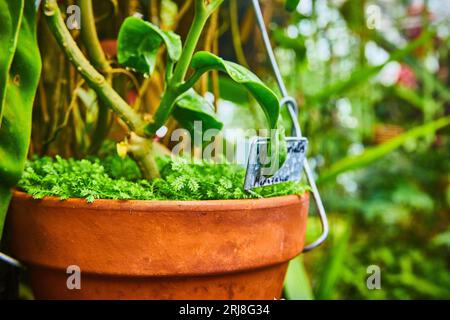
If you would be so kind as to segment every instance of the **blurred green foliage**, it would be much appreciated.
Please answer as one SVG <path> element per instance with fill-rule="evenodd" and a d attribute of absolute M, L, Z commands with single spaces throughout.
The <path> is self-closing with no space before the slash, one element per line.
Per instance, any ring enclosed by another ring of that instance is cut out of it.
<path fill-rule="evenodd" d="M 447 19 L 428 12 L 438 4 L 429 1 L 417 9 L 410 0 L 386 5 L 381 1 L 345 1 L 342 5 L 313 0 L 311 9 L 303 7 L 288 25 L 280 25 L 277 32 L 284 32 L 289 41 L 279 41 L 279 56 L 287 58 L 291 66 L 285 68 L 285 76 L 290 84 L 290 89 L 303 104 L 300 111 L 305 133 L 310 139 L 312 161 L 317 173 L 326 206 L 331 215 L 331 236 L 325 246 L 304 256 L 305 268 L 311 282 L 310 289 L 316 299 L 430 299 L 450 297 L 449 246 L 449 204 L 448 199 L 450 163 L 449 116 L 450 112 L 449 89 L 449 24 Z M 378 265 L 381 271 L 381 290 L 369 290 L 365 282 L 369 276 L 367 269 L 370 265 Z M 375 27 L 370 25 L 370 15 L 376 8 L 384 22 Z M 306 56 L 299 55 L 297 46 L 291 46 L 292 38 L 299 38 L 298 43 L 305 43 Z M 406 22 L 412 20 L 417 11 L 419 17 L 411 28 Z M 319 230 L 313 227 L 309 238 L 313 239 Z M 296 285 L 303 286 L 299 279 Z"/>
<path fill-rule="evenodd" d="M 450 40 L 449 5 L 438 1 L 407 1 L 347 0 L 343 1 L 303 0 L 293 14 L 287 15 L 278 10 L 278 4 L 266 5 L 266 11 L 274 11 L 270 25 L 278 59 L 290 92 L 300 102 L 300 118 L 304 133 L 310 139 L 310 156 L 331 221 L 331 236 L 324 246 L 292 262 L 286 280 L 285 297 L 291 299 L 433 299 L 450 297 L 450 225 L 450 140 L 449 136 L 450 112 Z M 249 113 L 253 115 L 251 125 L 242 110 L 236 111 L 231 119 L 225 122 L 228 126 L 257 125 L 261 116 L 254 112 L 249 101 Z M 270 78 L 271 71 L 264 58 L 253 58 L 254 46 L 244 46 L 251 67 Z M 369 290 L 366 283 L 370 265 L 380 266 L 382 290 Z M 319 221 L 312 216 L 307 239 L 312 242 L 320 231 Z M 223 97 L 236 104 L 243 105 L 241 98 L 234 100 L 227 86 L 222 85 Z"/>

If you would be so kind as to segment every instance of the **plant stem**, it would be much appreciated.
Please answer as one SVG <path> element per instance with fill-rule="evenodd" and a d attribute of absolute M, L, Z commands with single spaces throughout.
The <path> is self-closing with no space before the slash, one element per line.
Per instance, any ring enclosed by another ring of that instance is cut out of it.
<path fill-rule="evenodd" d="M 131 133 L 129 141 L 128 149 L 131 154 L 132 158 L 137 162 L 145 179 L 150 180 L 160 177 L 159 169 L 153 156 L 154 153 L 152 140 L 145 138 L 140 137 L 133 133 Z"/>
<path fill-rule="evenodd" d="M 131 130 L 142 136 L 146 136 L 144 131 L 145 123 L 139 114 L 133 110 L 111 86 L 106 80 L 90 63 L 83 54 L 72 37 L 65 24 L 57 4 L 55 0 L 46 0 L 44 6 L 44 11 L 48 25 L 58 43 L 68 58 L 85 80 L 90 87 L 97 93 L 98 98 L 110 107 L 128 126 Z"/>
<path fill-rule="evenodd" d="M 191 77 L 182 84 L 178 86 L 178 90 L 181 92 L 185 92 L 194 86 L 201 78 L 205 73 L 211 70 L 212 69 L 206 68 L 202 68 L 197 70 L 190 76 Z"/>
<path fill-rule="evenodd" d="M 96 92 L 99 99 L 113 110 L 127 125 L 131 131 L 132 143 L 130 146 L 130 151 L 137 162 L 144 176 L 149 180 L 160 177 L 159 171 L 152 153 L 153 147 L 153 141 L 145 133 L 145 123 L 140 114 L 134 111 L 111 86 L 102 74 L 95 69 L 83 54 L 72 37 L 65 24 L 58 6 L 56 0 L 45 0 L 44 7 L 44 11 L 48 25 L 55 38 L 65 54 L 85 80 L 88 85 Z M 91 33 L 90 41 L 95 41 Z"/>
<path fill-rule="evenodd" d="M 166 90 L 163 95 L 159 106 L 156 112 L 153 117 L 153 122 L 147 125 L 145 129 L 147 136 L 154 136 L 159 129 L 166 123 L 170 115 L 175 104 L 176 100 L 181 94 L 182 92 L 177 90 L 170 86 L 167 86 Z"/>
<path fill-rule="evenodd" d="M 180 85 L 183 83 L 190 65 L 191 61 L 204 28 L 208 19 L 214 10 L 211 9 L 205 6 L 204 0 L 196 0 L 195 5 L 195 12 L 193 22 L 189 31 L 181 57 L 175 68 L 173 75 L 168 84 L 165 92 L 163 96 L 159 107 L 154 116 L 153 122 L 147 126 L 145 130 L 147 135 L 154 136 L 157 130 L 166 123 L 171 113 L 177 98 L 183 93 L 187 91 L 190 87 L 184 86 L 180 88 Z M 222 0 L 216 0 L 214 3 L 214 9 L 223 1 Z"/>
<path fill-rule="evenodd" d="M 95 17 L 92 2 L 92 0 L 79 0 L 78 2 L 82 13 L 81 26 L 81 35 L 84 46 L 87 52 L 88 57 L 92 62 L 93 66 L 97 68 L 101 73 L 106 74 L 111 71 L 111 67 L 104 53 L 97 35 L 97 31 L 95 23 Z"/>
<path fill-rule="evenodd" d="M 230 23 L 231 27 L 233 44 L 236 56 L 238 63 L 247 68 L 249 68 L 244 52 L 242 45 L 241 37 L 240 32 L 239 17 L 239 13 L 237 4 L 237 0 L 230 0 Z"/>
<path fill-rule="evenodd" d="M 107 76 L 107 82 L 111 84 L 111 77 L 110 73 L 112 70 L 111 66 L 105 55 L 98 38 L 93 7 L 92 0 L 79 0 L 79 5 L 83 15 L 81 21 L 81 37 L 88 56 L 94 67 L 95 67 L 103 74 Z M 88 153 L 91 154 L 95 154 L 100 148 L 104 140 L 108 136 L 110 114 L 108 106 L 101 100 L 98 103 L 98 115 L 94 132 L 92 136 L 92 141 Z"/>
<path fill-rule="evenodd" d="M 178 63 L 176 66 L 173 77 L 170 83 L 177 85 L 183 82 L 189 68 L 191 60 L 196 48 L 201 35 L 209 16 L 202 6 L 196 3 L 195 10 L 194 18 L 184 46 L 182 54 Z"/>

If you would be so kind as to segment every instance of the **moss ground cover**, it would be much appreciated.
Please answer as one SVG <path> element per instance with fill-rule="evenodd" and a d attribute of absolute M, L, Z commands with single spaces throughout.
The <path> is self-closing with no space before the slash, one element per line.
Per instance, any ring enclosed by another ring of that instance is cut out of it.
<path fill-rule="evenodd" d="M 58 197 L 62 199 L 75 198 L 85 198 L 89 203 L 99 199 L 132 200 L 207 200 L 234 199 L 247 199 L 261 197 L 267 198 L 292 194 L 302 194 L 307 191 L 307 187 L 301 183 L 286 183 L 258 190 L 252 195 L 245 192 L 243 188 L 245 169 L 239 166 L 230 164 L 216 164 L 204 162 L 198 163 L 191 163 L 181 160 L 173 160 L 169 158 L 159 159 L 158 164 L 161 169 L 161 178 L 150 181 L 143 179 L 135 162 L 129 158 L 124 159 L 114 156 L 110 156 L 103 159 L 95 158 L 80 160 L 44 157 L 28 161 L 18 188 L 38 199 L 48 196 Z"/>

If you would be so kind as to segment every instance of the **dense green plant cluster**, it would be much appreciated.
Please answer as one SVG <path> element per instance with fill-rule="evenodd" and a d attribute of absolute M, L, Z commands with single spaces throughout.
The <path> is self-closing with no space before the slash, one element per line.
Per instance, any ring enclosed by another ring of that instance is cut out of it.
<path fill-rule="evenodd" d="M 25 171 L 19 184 L 19 188 L 38 199 L 48 196 L 54 196 L 62 199 L 75 198 L 84 198 L 91 202 L 98 199 L 133 200 L 205 200 L 228 199 L 242 199 L 262 197 L 272 197 L 293 194 L 302 194 L 307 191 L 307 187 L 299 183 L 287 183 L 258 190 L 252 195 L 245 192 L 243 188 L 245 170 L 241 166 L 226 164 L 214 164 L 205 162 L 192 164 L 182 160 L 160 159 L 159 164 L 163 178 L 150 181 L 142 179 L 138 168 L 135 162 L 129 158 L 123 160 L 117 157 L 111 156 L 101 160 L 96 158 L 80 160 L 44 157 L 28 162 Z"/>

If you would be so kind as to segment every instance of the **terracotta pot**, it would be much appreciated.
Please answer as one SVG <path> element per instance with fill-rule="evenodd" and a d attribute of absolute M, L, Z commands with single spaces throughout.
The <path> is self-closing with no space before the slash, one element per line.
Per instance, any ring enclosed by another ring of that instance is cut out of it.
<path fill-rule="evenodd" d="M 64 201 L 53 198 L 34 200 L 22 193 L 16 193 L 11 204 L 8 220 L 11 250 L 14 256 L 27 264 L 35 297 L 39 299 L 272 299 L 280 297 L 288 262 L 302 251 L 305 236 L 309 197 L 290 196 L 257 200 L 201 201 L 182 202 L 166 201 L 123 201 L 99 200 L 91 204 L 79 199 Z M 79 266 L 81 273 L 81 290 L 68 290 L 67 285 L 68 276 L 67 268 L 72 265 Z"/>

